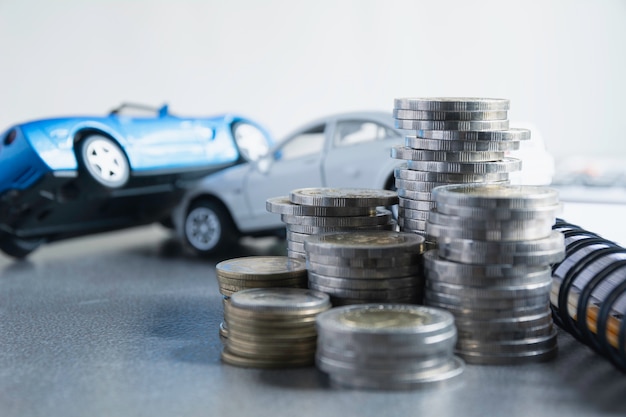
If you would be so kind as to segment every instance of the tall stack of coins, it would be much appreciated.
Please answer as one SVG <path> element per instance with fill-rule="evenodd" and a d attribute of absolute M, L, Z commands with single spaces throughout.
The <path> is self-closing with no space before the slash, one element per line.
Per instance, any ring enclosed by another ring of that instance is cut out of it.
<path fill-rule="evenodd" d="M 444 310 L 421 306 L 401 304 L 367 304 L 336 307 L 317 316 L 318 339 L 316 361 L 318 368 L 329 375 L 331 383 L 347 387 L 373 389 L 408 389 L 445 381 L 462 374 L 464 366 L 463 361 L 453 355 L 453 351 L 457 335 L 452 315 Z"/>
<path fill-rule="evenodd" d="M 330 233 L 308 237 L 305 241 L 305 247 L 310 288 L 330 294 L 333 305 L 359 304 L 377 302 L 394 303 L 418 303 L 422 301 L 424 281 L 421 258 L 423 252 L 424 238 L 416 234 L 391 231 L 353 231 L 349 233 Z"/>
<path fill-rule="evenodd" d="M 500 183 L 508 181 L 508 173 L 521 170 L 521 161 L 513 158 L 506 158 L 504 152 L 519 149 L 520 141 L 530 139 L 530 131 L 523 129 L 510 129 L 507 115 L 510 100 L 491 98 L 399 98 L 394 100 L 394 114 L 396 128 L 415 131 L 415 135 L 405 136 L 405 145 L 392 148 L 391 157 L 408 161 L 396 169 L 394 173 L 399 199 L 398 223 L 401 231 L 410 231 L 425 235 L 426 220 L 429 216 L 429 210 L 435 207 L 431 192 L 435 186 L 464 183 Z"/>
<path fill-rule="evenodd" d="M 484 364 L 513 364 L 550 359 L 557 353 L 557 342 L 550 309 L 551 265 L 564 257 L 564 240 L 561 233 L 552 231 L 552 225 L 560 208 L 557 191 L 545 187 L 483 184 L 442 186 L 432 189 L 437 208 L 426 223 L 426 231 L 438 241 L 438 249 L 426 252 L 424 258 L 426 282 L 425 304 L 443 308 L 453 313 L 458 331 L 456 353 L 468 362 Z"/>
<path fill-rule="evenodd" d="M 308 282 L 306 265 L 303 260 L 293 259 L 283 256 L 251 256 L 247 257 L 235 258 L 219 262 L 216 266 L 216 274 L 220 293 L 224 296 L 223 300 L 225 309 L 230 300 L 230 296 L 239 291 L 252 288 L 285 287 L 307 288 Z M 220 335 L 223 340 L 228 337 L 228 324 L 225 319 L 220 325 Z"/>
<path fill-rule="evenodd" d="M 383 207 L 388 207 L 397 204 L 398 199 L 396 191 L 359 188 L 305 188 L 293 190 L 288 197 L 279 197 L 268 199 L 265 206 L 269 212 L 281 214 L 281 219 L 286 225 L 287 254 L 289 257 L 305 259 L 304 241 L 307 236 L 323 233 L 336 232 L 345 232 L 359 230 L 392 230 L 396 225 L 391 212 Z"/>
<path fill-rule="evenodd" d="M 290 288 L 258 288 L 244 290 L 234 293 L 225 307 L 225 316 L 229 325 L 229 335 L 224 344 L 221 357 L 224 362 L 235 366 L 263 368 L 277 368 L 309 366 L 314 364 L 317 339 L 316 316 L 332 307 L 327 294 L 308 289 Z"/>

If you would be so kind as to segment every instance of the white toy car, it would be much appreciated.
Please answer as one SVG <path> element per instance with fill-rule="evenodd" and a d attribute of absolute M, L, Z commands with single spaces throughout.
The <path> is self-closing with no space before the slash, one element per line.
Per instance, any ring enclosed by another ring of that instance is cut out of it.
<path fill-rule="evenodd" d="M 402 162 L 389 156 L 391 147 L 404 144 L 404 133 L 394 128 L 392 114 L 381 112 L 359 112 L 335 115 L 312 122 L 293 133 L 267 152 L 248 153 L 248 162 L 231 167 L 206 177 L 191 186 L 180 203 L 174 210 L 172 216 L 173 225 L 180 238 L 200 255 L 208 255 L 225 248 L 243 236 L 263 236 L 285 231 L 279 215 L 265 211 L 267 198 L 288 195 L 293 189 L 305 187 L 332 187 L 394 189 L 394 168 Z"/>

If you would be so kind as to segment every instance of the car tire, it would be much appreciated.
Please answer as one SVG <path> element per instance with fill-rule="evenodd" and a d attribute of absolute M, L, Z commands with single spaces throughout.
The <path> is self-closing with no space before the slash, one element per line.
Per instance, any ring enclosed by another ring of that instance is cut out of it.
<path fill-rule="evenodd" d="M 24 239 L 4 233 L 0 234 L 0 250 L 6 254 L 14 258 L 23 259 L 38 248 L 44 243 L 44 239 Z"/>
<path fill-rule="evenodd" d="M 108 137 L 101 135 L 91 135 L 80 141 L 78 148 L 78 156 L 79 162 L 91 179 L 104 187 L 113 189 L 122 187 L 128 182 L 130 175 L 130 166 L 127 158 L 124 152 L 116 142 Z"/>
<path fill-rule="evenodd" d="M 198 255 L 203 256 L 211 255 L 219 252 L 233 245 L 237 242 L 239 236 L 235 226 L 229 213 L 220 203 L 210 200 L 201 200 L 192 205 L 185 216 L 183 228 L 186 242 Z"/>

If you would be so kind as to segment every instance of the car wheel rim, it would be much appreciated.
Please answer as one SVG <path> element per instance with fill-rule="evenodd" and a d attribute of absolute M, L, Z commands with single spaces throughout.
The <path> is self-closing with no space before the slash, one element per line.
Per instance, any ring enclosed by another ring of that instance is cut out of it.
<path fill-rule="evenodd" d="M 208 208 L 204 207 L 199 207 L 192 210 L 187 217 L 185 227 L 186 235 L 189 242 L 193 247 L 199 250 L 206 251 L 213 249 L 217 244 L 220 239 L 221 233 L 221 225 L 218 217 L 216 213 Z"/>
<path fill-rule="evenodd" d="M 88 169 L 97 179 L 104 184 L 111 186 L 118 186 L 124 183 L 128 175 L 128 167 L 125 160 L 125 156 L 119 148 L 109 140 L 101 139 L 95 139 L 88 144 L 85 150 L 85 158 Z"/>

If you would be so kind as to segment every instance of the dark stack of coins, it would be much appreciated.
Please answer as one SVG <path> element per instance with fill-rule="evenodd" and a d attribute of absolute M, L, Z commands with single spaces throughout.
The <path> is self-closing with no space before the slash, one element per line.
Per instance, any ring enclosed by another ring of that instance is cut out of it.
<path fill-rule="evenodd" d="M 360 304 L 376 302 L 394 303 L 420 303 L 423 297 L 424 280 L 421 261 L 424 245 L 424 238 L 416 234 L 391 231 L 353 231 L 348 233 L 330 233 L 308 237 L 305 241 L 305 247 L 310 288 L 330 294 L 333 305 Z"/>
<path fill-rule="evenodd" d="M 508 173 L 520 170 L 522 161 L 512 158 L 505 158 L 505 152 L 518 149 L 521 141 L 530 138 L 530 131 L 523 129 L 509 129 L 507 114 L 510 100 L 485 98 L 399 98 L 394 101 L 394 115 L 396 128 L 415 131 L 415 135 L 405 136 L 405 146 L 391 148 L 391 157 L 408 161 L 394 171 L 399 200 L 398 222 L 400 230 L 414 232 L 424 235 L 429 212 L 435 205 L 431 193 L 434 187 L 443 185 L 465 183 L 507 183 Z"/>
<path fill-rule="evenodd" d="M 550 359 L 557 353 L 557 342 L 550 309 L 551 265 L 564 257 L 564 240 L 562 234 L 551 230 L 560 207 L 557 191 L 544 187 L 482 184 L 466 185 L 439 186 L 432 191 L 437 208 L 426 223 L 426 232 L 437 240 L 439 248 L 425 253 L 424 260 L 426 280 L 425 301 L 427 305 L 445 308 L 453 313 L 458 331 L 456 353 L 468 362 L 484 364 L 513 364 Z"/>
<path fill-rule="evenodd" d="M 328 374 L 332 384 L 348 387 L 372 389 L 409 389 L 425 385 L 446 381 L 461 374 L 464 367 L 463 361 L 454 356 L 453 351 L 457 336 L 452 315 L 444 310 L 421 306 L 397 304 L 368 304 L 339 307 L 334 308 L 317 316 L 318 340 L 316 358 L 316 363 L 319 369 Z"/>
<path fill-rule="evenodd" d="M 224 362 L 236 366 L 264 368 L 277 368 L 309 366 L 314 364 L 317 339 L 316 316 L 332 307 L 327 294 L 307 289 L 289 288 L 257 288 L 239 291 L 233 294 L 225 309 L 225 317 L 229 325 L 229 335 L 224 344 L 221 357 Z"/>
<path fill-rule="evenodd" d="M 254 288 L 283 287 L 307 288 L 308 282 L 306 266 L 304 261 L 283 256 L 251 256 L 226 260 L 216 264 L 216 274 L 220 292 L 223 296 L 224 309 L 226 309 L 232 295 L 238 291 Z M 220 335 L 223 340 L 228 338 L 228 324 L 225 319 L 220 325 Z"/>
<path fill-rule="evenodd" d="M 266 207 L 269 212 L 281 214 L 281 219 L 286 225 L 287 254 L 289 257 L 305 259 L 304 241 L 307 236 L 332 232 L 343 232 L 363 230 L 391 230 L 395 228 L 396 224 L 390 211 L 384 208 L 397 204 L 398 198 L 396 192 L 387 190 L 350 188 L 304 188 L 293 190 L 288 197 L 278 197 L 267 200 Z"/>

